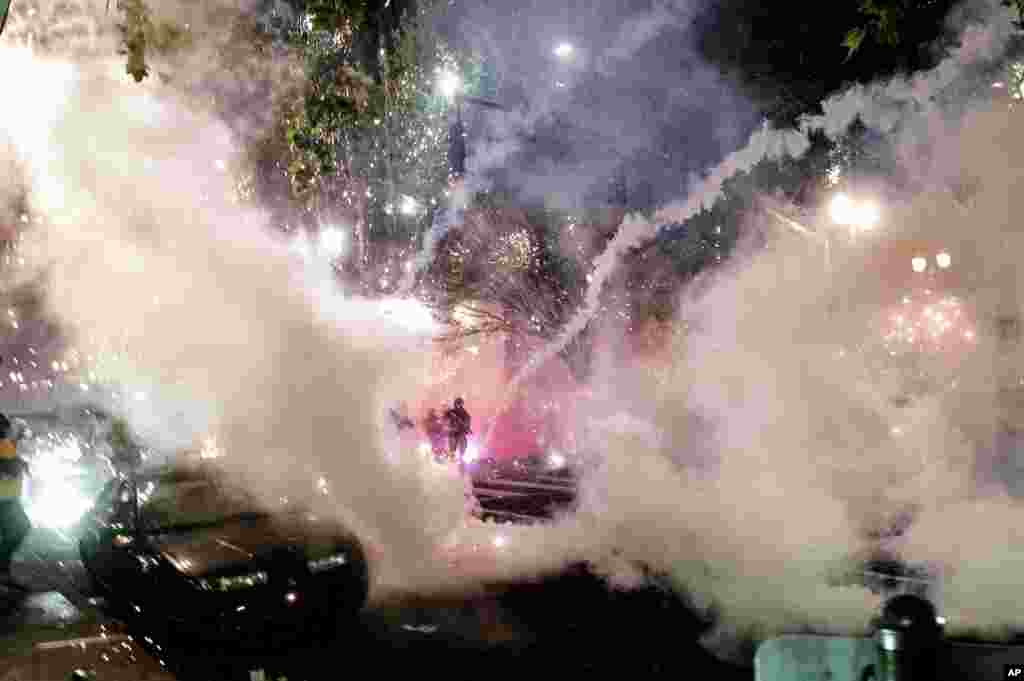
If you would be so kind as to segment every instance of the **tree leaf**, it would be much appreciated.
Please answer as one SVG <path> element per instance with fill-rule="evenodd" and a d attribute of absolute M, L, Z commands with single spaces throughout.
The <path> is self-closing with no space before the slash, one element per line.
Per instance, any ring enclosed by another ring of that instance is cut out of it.
<path fill-rule="evenodd" d="M 867 33 L 867 29 L 863 27 L 858 27 L 847 32 L 842 45 L 848 49 L 848 54 L 845 61 L 848 61 L 861 46 Z"/>

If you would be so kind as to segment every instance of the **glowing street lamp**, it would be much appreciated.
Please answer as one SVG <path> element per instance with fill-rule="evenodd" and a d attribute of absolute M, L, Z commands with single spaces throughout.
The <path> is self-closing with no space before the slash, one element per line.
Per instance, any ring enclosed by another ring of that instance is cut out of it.
<path fill-rule="evenodd" d="M 951 265 L 951 255 L 947 252 L 943 251 L 936 255 L 936 263 L 940 269 L 948 269 Z"/>
<path fill-rule="evenodd" d="M 911 262 L 913 271 L 916 273 L 920 273 L 924 272 L 927 268 L 927 260 L 925 257 L 917 256 L 913 257 Z"/>
<path fill-rule="evenodd" d="M 319 245 L 321 249 L 334 259 L 341 256 L 345 249 L 346 243 L 346 237 L 345 233 L 342 229 L 335 227 L 327 227 L 322 230 L 319 235 Z"/>
<path fill-rule="evenodd" d="M 462 85 L 460 77 L 455 73 L 451 71 L 444 71 L 439 74 L 438 87 L 442 95 L 449 99 L 454 97 L 459 91 Z"/>
<path fill-rule="evenodd" d="M 879 218 L 877 206 L 869 201 L 862 201 L 858 202 L 853 200 L 845 194 L 840 193 L 834 197 L 830 205 L 830 215 L 834 222 L 841 225 L 863 230 L 871 229 L 877 225 Z"/>
<path fill-rule="evenodd" d="M 561 59 L 568 59 L 574 54 L 574 49 L 573 45 L 567 42 L 561 42 L 555 47 L 553 51 L 556 56 Z"/>
<path fill-rule="evenodd" d="M 410 216 L 416 215 L 419 211 L 420 206 L 414 197 L 408 195 L 404 195 L 399 209 L 403 215 Z"/>

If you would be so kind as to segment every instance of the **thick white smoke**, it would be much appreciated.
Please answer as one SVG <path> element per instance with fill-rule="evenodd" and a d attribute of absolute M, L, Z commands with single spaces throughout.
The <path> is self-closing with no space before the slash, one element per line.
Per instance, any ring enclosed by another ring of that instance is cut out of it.
<path fill-rule="evenodd" d="M 889 206 L 876 238 L 844 254 L 835 270 L 826 274 L 820 251 L 797 240 L 774 240 L 767 251 L 743 254 L 683 309 L 690 333 L 678 340 L 666 375 L 625 385 L 615 372 L 596 377 L 593 389 L 602 398 L 590 420 L 605 461 L 582 482 L 581 506 L 570 527 L 593 525 L 584 544 L 592 556 L 621 555 L 618 573 L 627 578 L 629 558 L 664 571 L 723 618 L 709 642 L 726 655 L 739 639 L 787 630 L 858 631 L 865 629 L 878 599 L 863 588 L 830 586 L 830 576 L 855 568 L 872 545 L 866 536 L 891 524 L 901 512 L 916 512 L 917 522 L 901 548 L 905 558 L 942 567 L 943 608 L 955 633 L 978 628 L 993 637 L 1022 626 L 1013 579 L 1020 566 L 1019 502 L 977 484 L 978 472 L 993 464 L 983 454 L 1007 419 L 1006 386 L 1015 384 L 1012 353 L 991 340 L 997 317 L 1019 315 L 1019 266 L 1013 221 L 1016 201 L 1017 116 L 1000 103 L 945 101 L 937 95 L 1004 51 L 1013 27 L 1009 13 L 996 2 L 975 3 L 988 23 L 966 26 L 961 47 L 930 72 L 851 90 L 825 102 L 825 115 L 804 120 L 804 127 L 839 136 L 859 115 L 867 125 L 889 134 L 909 163 L 922 143 L 930 149 L 930 163 L 907 168 L 928 189 L 901 206 Z M 957 367 L 953 386 L 902 407 L 891 387 L 878 382 L 873 358 L 860 350 L 880 344 L 872 320 L 890 291 L 869 255 L 874 243 L 922 237 L 952 253 L 966 283 L 954 293 L 965 298 L 980 326 L 975 350 Z M 725 178 L 767 156 L 803 153 L 808 143 L 802 134 L 764 130 L 695 186 L 688 199 L 659 211 L 653 224 L 682 221 L 716 197 Z M 601 258 L 584 306 L 553 344 L 517 378 L 520 382 L 594 316 L 596 296 L 624 249 L 654 235 L 654 225 L 629 220 Z M 947 190 L 949 176 L 974 178 L 979 188 L 969 208 L 954 204 Z M 718 464 L 711 478 L 698 474 L 700 450 L 713 450 Z M 639 419 L 661 435 L 657 445 L 630 424 Z M 596 420 L 618 410 L 630 416 L 624 419 Z M 710 436 L 695 425 L 711 423 Z"/>
<path fill-rule="evenodd" d="M 776 159 L 786 155 L 799 158 L 809 146 L 808 138 L 795 131 L 779 131 L 765 126 L 753 134 L 745 147 L 731 154 L 704 177 L 694 183 L 688 200 L 667 207 L 657 212 L 653 221 L 638 215 L 626 216 L 613 238 L 594 262 L 594 267 L 582 305 L 555 339 L 529 361 L 514 378 L 509 391 L 514 392 L 520 384 L 561 351 L 586 327 L 598 311 L 604 285 L 629 250 L 655 237 L 660 226 L 675 222 L 684 222 L 698 212 L 701 208 L 714 202 L 720 194 L 723 182 L 736 173 L 747 170 L 763 159 Z"/>
<path fill-rule="evenodd" d="M 684 309 L 695 331 L 677 340 L 670 381 L 623 386 L 599 375 L 591 435 L 603 457 L 582 483 L 579 511 L 549 528 L 462 527 L 462 497 L 458 482 L 415 459 L 398 458 L 381 430 L 385 406 L 416 389 L 424 368 L 417 335 L 397 327 L 369 305 L 335 295 L 324 274 L 267 234 L 262 213 L 232 204 L 228 179 L 218 166 L 237 152 L 229 129 L 156 78 L 140 86 L 127 80 L 120 60 L 92 57 L 65 60 L 2 47 L 2 71 L 24 81 L 26 95 L 5 104 L 0 126 L 29 175 L 33 208 L 49 222 L 29 235 L 24 255 L 49 274 L 49 308 L 84 347 L 115 344 L 127 350 L 120 378 L 185 409 L 185 429 L 166 425 L 179 416 L 144 398 L 132 410 L 152 435 L 219 433 L 230 455 L 270 484 L 287 474 L 326 473 L 353 523 L 385 553 L 405 587 L 434 585 L 459 575 L 493 578 L 556 569 L 568 560 L 591 559 L 619 584 L 635 583 L 637 560 L 671 575 L 700 602 L 721 610 L 726 631 L 769 632 L 787 628 L 859 629 L 871 615 L 872 598 L 864 589 L 828 587 L 827 573 L 862 548 L 862 532 L 909 505 L 921 510 L 904 549 L 910 557 L 947 564 L 946 604 L 952 627 L 1021 625 L 1014 584 L 1022 559 L 1016 502 L 1002 496 L 978 500 L 972 481 L 976 437 L 998 421 L 997 353 L 982 341 L 960 388 L 901 412 L 864 379 L 863 357 L 836 358 L 838 329 L 853 348 L 869 332 L 854 316 L 832 325 L 829 304 L 865 260 L 852 253 L 836 278 L 825 278 L 818 256 L 789 241 L 739 261 Z M 1019 237 L 1013 228 L 1018 200 L 1016 162 L 1023 153 L 1013 111 L 971 112 L 959 126 L 923 127 L 933 145 L 981 183 L 971 213 L 934 210 L 945 191 L 921 194 L 885 227 L 949 239 L 950 250 L 976 242 L 972 298 L 980 317 L 1008 307 L 1019 314 Z M 763 130 L 695 185 L 686 201 L 664 208 L 651 222 L 630 218 L 601 258 L 582 310 L 546 354 L 554 354 L 592 318 L 602 286 L 627 248 L 653 235 L 656 225 L 684 220 L 715 198 L 725 178 L 767 156 L 800 155 L 808 144 L 802 135 Z M 922 114 L 904 107 L 876 116 L 870 112 L 897 98 L 890 83 L 838 98 L 826 120 L 807 124 L 835 131 L 858 110 L 891 131 Z M 718 458 L 713 477 L 694 473 L 694 413 L 713 427 L 707 444 Z M 977 53 L 965 48 L 941 65 L 937 83 L 951 83 Z M 982 45 L 999 45 L 1005 30 L 996 14 L 990 31 L 974 33 Z M 453 572 L 434 559 L 439 545 L 456 555 L 461 570 Z M 109 35 L 96 28 L 87 35 L 115 52 Z M 476 542 L 486 551 L 459 550 Z"/>
<path fill-rule="evenodd" d="M 444 580 L 447 568 L 438 552 L 450 532 L 464 522 L 461 481 L 428 468 L 413 452 L 403 452 L 386 436 L 386 406 L 417 389 L 427 376 L 421 328 L 411 329 L 385 305 L 344 298 L 326 265 L 319 268 L 298 250 L 273 238 L 261 211 L 235 205 L 231 177 L 224 171 L 238 152 L 234 135 L 225 124 L 193 106 L 194 99 L 153 77 L 140 85 L 129 79 L 109 33 L 108 56 L 45 57 L 24 48 L 0 48 L 2 69 L 25 81 L 16 99 L 5 103 L 0 129 L 25 170 L 32 212 L 46 221 L 25 235 L 21 250 L 29 266 L 46 273 L 46 307 L 84 354 L 114 355 L 107 367 L 127 390 L 125 411 L 149 444 L 170 448 L 194 445 L 201 436 L 216 432 L 228 465 L 238 465 L 272 492 L 281 480 L 328 478 L 339 515 L 352 522 L 374 549 L 377 578 L 407 585 Z"/>

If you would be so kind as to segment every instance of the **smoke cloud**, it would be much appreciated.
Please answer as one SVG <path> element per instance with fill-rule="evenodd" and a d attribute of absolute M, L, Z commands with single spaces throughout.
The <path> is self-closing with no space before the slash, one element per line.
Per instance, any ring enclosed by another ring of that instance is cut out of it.
<path fill-rule="evenodd" d="M 571 560 L 590 560 L 618 586 L 638 583 L 637 562 L 668 574 L 702 606 L 721 614 L 721 625 L 709 643 L 724 651 L 739 638 L 807 627 L 831 632 L 863 630 L 877 600 L 863 588 L 830 586 L 828 576 L 871 545 L 864 536 L 909 508 L 917 519 L 900 548 L 907 558 L 942 565 L 944 609 L 954 630 L 978 628 L 997 633 L 1022 624 L 1014 595 L 1023 558 L 1017 520 L 1020 503 L 995 484 L 979 488 L 977 470 L 999 471 L 982 453 L 1011 414 L 1001 400 L 1019 358 L 1016 350 L 1002 348 L 982 324 L 1020 308 L 1017 162 L 1023 150 L 1015 111 L 983 102 L 952 122 L 935 125 L 934 108 L 914 108 L 1006 44 L 1001 15 L 993 9 L 988 29 L 970 28 L 965 44 L 933 74 L 854 90 L 829 101 L 824 117 L 805 124 L 836 135 L 857 113 L 884 132 L 916 127 L 943 161 L 980 180 L 974 202 L 952 210 L 943 184 L 949 167 L 916 169 L 934 187 L 887 211 L 879 241 L 924 236 L 950 250 L 966 278 L 958 292 L 979 322 L 976 348 L 956 371 L 959 382 L 901 408 L 890 398 L 900 391 L 872 379 L 872 296 L 879 288 L 854 286 L 870 274 L 869 241 L 849 250 L 828 276 L 817 253 L 799 241 L 775 239 L 767 250 L 743 253 L 683 304 L 683 320 L 692 331 L 677 338 L 667 370 L 623 386 L 611 371 L 594 378 L 596 400 L 584 418 L 597 459 L 580 484 L 579 508 L 550 527 L 498 528 L 464 523 L 461 481 L 401 450 L 384 432 L 384 409 L 427 382 L 421 335 L 380 311 L 375 303 L 347 298 L 335 290 L 330 271 L 268 235 L 264 213 L 232 203 L 230 182 L 219 165 L 237 154 L 238 127 L 195 107 L 194 94 L 154 79 L 140 85 L 128 81 L 114 52 L 113 36 L 98 17 L 85 33 L 97 52 L 49 58 L 20 48 L 0 47 L 0 66 L 25 85 L 0 118 L 14 166 L 27 168 L 32 208 L 48 220 L 26 236 L 23 252 L 30 265 L 47 273 L 47 308 L 83 349 L 118 350 L 117 377 L 130 389 L 128 411 L 145 435 L 171 448 L 215 430 L 229 456 L 268 488 L 287 475 L 327 475 L 346 519 L 376 548 L 377 579 L 412 590 L 555 570 Z M 651 221 L 631 216 L 599 259 L 584 307 L 544 355 L 551 356 L 592 318 L 601 289 L 627 249 L 654 235 L 657 225 L 683 221 L 716 198 L 726 177 L 764 158 L 803 154 L 808 142 L 801 133 L 760 129 L 742 149 L 693 182 L 686 200 L 664 206 Z M 698 470 L 697 452 L 709 449 L 716 455 L 712 471 Z"/>
<path fill-rule="evenodd" d="M 422 325 L 379 303 L 346 298 L 335 284 L 330 266 L 309 258 L 308 251 L 275 239 L 261 210 L 235 204 L 231 178 L 224 170 L 238 156 L 238 128 L 196 106 L 195 87 L 180 88 L 151 77 L 140 85 L 128 79 L 109 32 L 108 55 L 46 56 L 22 47 L 0 47 L 3 70 L 32 84 L 6 105 L 0 127 L 27 176 L 31 212 L 46 219 L 24 235 L 21 251 L 29 270 L 46 273 L 46 309 L 82 354 L 104 357 L 106 372 L 123 387 L 120 407 L 149 445 L 165 451 L 194 446 L 200 437 L 214 433 L 227 454 L 225 465 L 242 467 L 273 500 L 279 481 L 328 479 L 341 516 L 361 534 L 374 551 L 377 582 L 412 584 L 442 580 L 447 568 L 438 554 L 443 539 L 463 521 L 462 481 L 429 467 L 391 440 L 385 429 L 386 407 L 417 388 L 428 377 Z M 221 64 L 213 63 L 200 76 L 216 80 Z"/>

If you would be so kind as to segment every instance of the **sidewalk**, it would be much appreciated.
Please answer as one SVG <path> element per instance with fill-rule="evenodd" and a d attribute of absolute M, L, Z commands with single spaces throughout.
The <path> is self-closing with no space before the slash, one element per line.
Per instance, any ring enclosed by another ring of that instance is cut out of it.
<path fill-rule="evenodd" d="M 52 591 L 25 593 L 4 591 L 0 600 L 4 609 L 3 630 L 0 634 L 0 681 L 61 681 L 68 678 L 76 669 L 91 672 L 104 681 L 175 681 L 175 677 L 164 671 L 162 663 L 151 656 L 127 634 L 122 626 L 111 621 L 94 609 L 80 610 L 59 593 Z"/>

